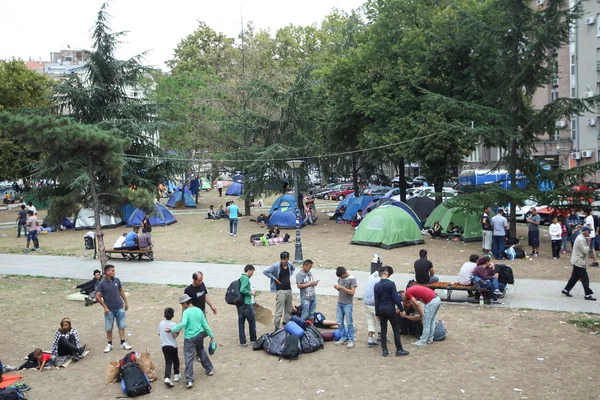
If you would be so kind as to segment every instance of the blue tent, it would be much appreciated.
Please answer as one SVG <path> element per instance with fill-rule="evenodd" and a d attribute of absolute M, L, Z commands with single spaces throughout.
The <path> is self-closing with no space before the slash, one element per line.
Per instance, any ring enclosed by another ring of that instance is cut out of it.
<path fill-rule="evenodd" d="M 177 202 L 181 202 L 183 197 L 185 207 L 197 207 L 190 191 L 186 188 L 179 187 L 176 192 L 172 194 L 167 203 L 167 207 L 175 208 Z"/>
<path fill-rule="evenodd" d="M 405 211 L 414 219 L 418 226 L 421 231 L 423 228 L 422 223 L 421 223 L 419 218 L 413 210 L 406 204 L 400 201 L 394 201 L 390 200 L 384 204 L 395 206 L 401 208 Z"/>
<path fill-rule="evenodd" d="M 268 225 L 271 227 L 277 225 L 283 229 L 291 229 L 296 227 L 296 208 L 288 208 L 284 207 L 274 212 L 270 217 Z M 302 227 L 302 221 L 300 225 Z"/>
<path fill-rule="evenodd" d="M 166 226 L 177 222 L 175 218 L 169 210 L 165 206 L 160 203 L 155 203 L 154 211 L 150 216 L 149 222 L 151 226 Z M 134 210 L 130 217 L 127 221 L 127 226 L 131 227 L 136 226 L 141 226 L 142 222 L 146 215 L 143 210 L 138 208 Z"/>
<path fill-rule="evenodd" d="M 270 210 L 269 215 L 272 215 L 276 210 L 284 207 L 291 208 L 295 208 L 296 206 L 296 200 L 294 196 L 288 194 L 284 194 L 277 199 L 272 206 Z"/>
<path fill-rule="evenodd" d="M 373 201 L 374 197 L 372 196 L 361 196 L 357 198 L 354 198 L 350 201 L 346 210 L 341 219 L 343 220 L 350 221 L 356 215 L 358 211 L 366 209 L 367 205 Z"/>
<path fill-rule="evenodd" d="M 61 225 L 62 225 L 66 228 L 64 229 L 73 229 L 74 227 L 74 225 L 72 221 L 71 221 L 66 217 L 65 217 L 62 222 Z"/>
<path fill-rule="evenodd" d="M 123 216 L 123 221 L 127 223 L 129 220 L 131 216 L 136 209 L 131 204 L 127 204 L 125 205 L 120 207 L 121 212 Z"/>
<path fill-rule="evenodd" d="M 226 192 L 226 195 L 231 196 L 239 196 L 243 194 L 243 190 L 244 186 L 243 183 L 233 182 L 228 188 Z"/>
<path fill-rule="evenodd" d="M 354 193 L 350 193 L 352 194 L 349 194 L 340 202 L 336 208 L 336 210 L 344 206 L 348 207 L 349 202 L 353 199 L 354 199 Z"/>
<path fill-rule="evenodd" d="M 366 208 L 363 209 L 362 217 L 366 216 L 369 212 L 377 208 L 381 205 L 391 199 L 389 198 L 391 197 L 375 197 L 375 198 L 372 202 L 368 204 Z"/>
<path fill-rule="evenodd" d="M 232 178 L 235 183 L 243 183 L 244 179 L 244 176 L 238 171 L 236 171 L 236 173 Z"/>

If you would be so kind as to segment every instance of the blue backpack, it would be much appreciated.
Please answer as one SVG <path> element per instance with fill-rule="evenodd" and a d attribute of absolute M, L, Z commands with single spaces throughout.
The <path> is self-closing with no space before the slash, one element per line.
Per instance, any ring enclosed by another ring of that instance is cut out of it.
<path fill-rule="evenodd" d="M 9 387 L 2 389 L 0 389 L 0 400 L 16 400 L 25 399 L 22 393 L 19 389 L 14 386 L 9 386 Z"/>

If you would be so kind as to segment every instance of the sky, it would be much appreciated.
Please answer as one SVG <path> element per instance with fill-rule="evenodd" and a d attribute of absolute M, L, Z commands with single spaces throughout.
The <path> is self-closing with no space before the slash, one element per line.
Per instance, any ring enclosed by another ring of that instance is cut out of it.
<path fill-rule="evenodd" d="M 298 25 L 318 24 L 334 8 L 349 11 L 360 6 L 366 0 L 215 0 L 111 0 L 109 12 L 113 18 L 111 23 L 114 31 L 129 31 L 117 56 L 124 59 L 149 50 L 146 64 L 165 69 L 164 62 L 172 58 L 173 50 L 180 41 L 196 29 L 198 20 L 204 21 L 217 32 L 221 32 L 235 38 L 241 30 L 242 15 L 245 22 L 253 20 L 255 28 L 275 30 L 289 24 Z M 20 58 L 47 61 L 51 52 L 63 49 L 90 49 L 90 31 L 98 11 L 105 0 L 32 0 L 28 1 L 0 0 L 0 59 Z"/>

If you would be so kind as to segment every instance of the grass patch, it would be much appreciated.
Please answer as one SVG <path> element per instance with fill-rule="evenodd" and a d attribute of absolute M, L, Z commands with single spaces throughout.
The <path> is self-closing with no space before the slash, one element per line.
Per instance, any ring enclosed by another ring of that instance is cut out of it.
<path fill-rule="evenodd" d="M 189 285 L 181 284 L 167 284 L 168 287 L 179 288 L 185 288 Z"/>
<path fill-rule="evenodd" d="M 585 318 L 575 319 L 568 320 L 568 323 L 572 324 L 579 328 L 580 331 L 584 332 L 597 334 L 600 333 L 600 319 L 593 318 L 589 318 Z"/>

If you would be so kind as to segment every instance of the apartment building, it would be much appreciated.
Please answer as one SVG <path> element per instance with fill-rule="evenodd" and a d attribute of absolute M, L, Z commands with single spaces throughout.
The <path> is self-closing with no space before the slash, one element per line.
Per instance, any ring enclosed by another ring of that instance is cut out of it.
<path fill-rule="evenodd" d="M 48 75 L 54 78 L 63 78 L 75 73 L 80 73 L 81 67 L 85 65 L 86 55 L 85 51 L 68 49 L 66 50 L 61 50 L 58 52 L 50 52 L 50 61 L 34 61 L 30 60 L 25 62 L 26 67 L 39 73 Z"/>

